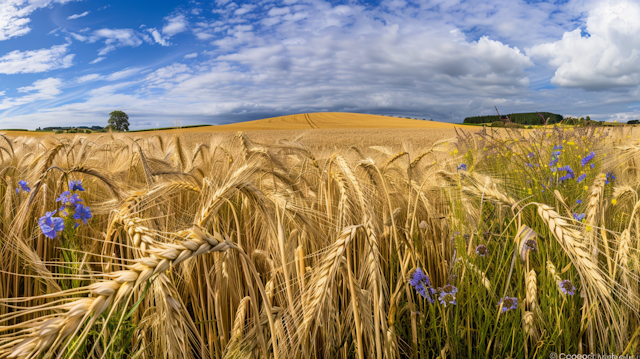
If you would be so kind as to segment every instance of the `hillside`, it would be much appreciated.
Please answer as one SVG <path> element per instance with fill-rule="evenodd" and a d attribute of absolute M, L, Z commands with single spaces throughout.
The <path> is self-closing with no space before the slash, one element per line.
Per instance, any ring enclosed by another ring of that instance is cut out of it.
<path fill-rule="evenodd" d="M 437 129 L 453 129 L 454 127 L 471 128 L 471 126 L 456 125 L 449 123 L 408 119 L 386 116 L 337 112 L 326 112 L 320 113 L 298 114 L 230 124 L 201 128 L 185 129 L 184 132 L 215 132 L 238 131 L 283 130 L 326 129 L 378 129 L 393 128 L 397 129 L 410 128 Z"/>

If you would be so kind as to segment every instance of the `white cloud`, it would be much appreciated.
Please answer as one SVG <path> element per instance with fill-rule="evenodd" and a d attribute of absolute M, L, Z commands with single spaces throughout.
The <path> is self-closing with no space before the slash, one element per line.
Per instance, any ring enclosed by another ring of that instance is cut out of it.
<path fill-rule="evenodd" d="M 90 11 L 86 11 L 80 14 L 75 14 L 67 17 L 68 20 L 71 20 L 80 18 L 86 16 L 90 13 Z"/>
<path fill-rule="evenodd" d="M 198 55 L 197 51 L 196 53 L 185 54 L 184 59 L 189 59 L 196 58 Z"/>
<path fill-rule="evenodd" d="M 165 19 L 167 22 L 162 29 L 163 34 L 170 37 L 187 30 L 187 21 L 185 16 L 181 14 L 178 14 L 173 16 L 167 17 Z"/>
<path fill-rule="evenodd" d="M 68 44 L 56 45 L 48 49 L 43 49 L 27 51 L 23 51 L 15 50 L 6 54 L 0 58 L 0 73 L 5 74 L 34 73 L 46 72 L 56 69 L 67 68 L 73 65 L 72 61 L 75 55 L 73 54 L 67 54 L 68 48 Z"/>
<path fill-rule="evenodd" d="M 138 67 L 136 68 L 131 68 L 115 72 L 105 77 L 106 80 L 111 81 L 115 81 L 130 77 L 138 73 L 143 69 Z"/>
<path fill-rule="evenodd" d="M 73 0 L 2 0 L 0 3 L 0 41 L 6 40 L 15 37 L 24 35 L 30 32 L 31 29 L 28 25 L 31 20 L 27 17 L 36 10 L 50 5 L 56 3 L 65 3 Z"/>
<path fill-rule="evenodd" d="M 98 74 L 89 74 L 87 75 L 86 75 L 76 78 L 76 82 L 80 83 L 91 82 L 89 81 L 94 81 L 101 78 L 102 77 Z"/>
<path fill-rule="evenodd" d="M 626 1 L 615 1 L 597 2 L 589 12 L 589 16 L 586 22 L 586 30 L 587 34 L 583 34 L 581 29 L 565 32 L 561 40 L 537 45 L 528 50 L 528 54 L 536 58 L 547 61 L 549 65 L 556 69 L 551 82 L 556 85 L 568 87 L 578 87 L 590 90 L 600 90 L 619 87 L 634 87 L 640 85 L 640 16 L 640 5 L 636 2 Z"/>
<path fill-rule="evenodd" d="M 95 64 L 100 62 L 104 60 L 106 58 L 104 57 L 99 57 L 95 59 L 88 63 L 92 64 Z"/>
<path fill-rule="evenodd" d="M 4 98 L 0 103 L 0 110 L 4 110 L 41 100 L 54 98 L 62 92 L 60 88 L 62 84 L 62 80 L 55 78 L 47 78 L 35 82 L 30 86 L 18 88 L 19 93 L 29 93 L 26 95 L 15 98 Z"/>
<path fill-rule="evenodd" d="M 114 29 L 104 28 L 94 31 L 91 35 L 86 36 L 75 33 L 70 33 L 70 35 L 79 41 L 83 42 L 94 43 L 98 41 L 104 41 L 105 46 L 99 50 L 98 55 L 102 56 L 118 48 L 130 46 L 131 47 L 138 47 L 144 42 L 153 43 L 150 37 L 144 34 L 131 29 Z"/>
<path fill-rule="evenodd" d="M 172 44 L 164 38 L 162 36 L 158 30 L 154 28 L 149 28 L 151 29 L 146 29 L 152 36 L 154 40 L 154 41 L 162 46 L 168 46 Z"/>

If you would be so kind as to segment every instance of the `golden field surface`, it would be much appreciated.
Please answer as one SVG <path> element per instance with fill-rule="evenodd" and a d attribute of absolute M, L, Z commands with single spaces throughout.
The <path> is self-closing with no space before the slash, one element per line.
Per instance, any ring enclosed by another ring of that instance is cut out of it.
<path fill-rule="evenodd" d="M 315 358 L 540 358 L 555 353 L 592 353 L 640 354 L 640 141 L 632 128 L 562 127 L 501 131 L 471 127 L 458 131 L 454 125 L 377 116 L 330 113 L 288 116 L 232 125 L 164 131 L 62 135 L 5 132 L 0 138 L 0 359 L 19 358 Z M 366 128 L 348 128 L 346 118 L 352 123 L 373 123 Z M 378 127 L 394 120 L 401 128 Z"/>

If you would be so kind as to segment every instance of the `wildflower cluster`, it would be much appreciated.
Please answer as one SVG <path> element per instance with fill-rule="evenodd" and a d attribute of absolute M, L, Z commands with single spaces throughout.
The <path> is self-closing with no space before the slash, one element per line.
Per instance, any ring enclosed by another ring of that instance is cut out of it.
<path fill-rule="evenodd" d="M 558 167 L 557 171 L 566 171 L 567 173 L 559 178 L 559 182 L 566 181 L 564 180 L 576 178 L 575 177 L 575 174 L 572 168 L 568 165 L 562 167 Z"/>
<path fill-rule="evenodd" d="M 578 213 L 573 213 L 573 216 L 576 221 L 582 221 L 585 217 L 585 213 L 577 214 Z"/>
<path fill-rule="evenodd" d="M 583 167 L 589 163 L 595 156 L 595 154 L 592 150 L 592 152 L 581 160 L 581 163 L 582 167 Z M 591 168 L 595 167 L 594 166 L 593 162 L 591 165 Z"/>
<path fill-rule="evenodd" d="M 429 277 L 423 272 L 421 268 L 417 268 L 411 277 L 409 283 L 423 298 L 427 299 L 430 303 L 434 303 L 433 295 L 435 294 L 435 290 L 432 287 Z"/>
<path fill-rule="evenodd" d="M 82 204 L 83 201 L 77 193 L 70 193 L 77 191 L 81 192 L 86 190 L 82 187 L 81 181 L 69 181 L 70 191 L 63 192 L 55 201 L 62 203 L 59 209 L 49 212 L 38 220 L 39 227 L 44 235 L 51 239 L 56 238 L 59 233 L 65 230 L 65 222 L 69 225 L 74 222 L 74 229 L 78 227 L 82 221 L 85 225 L 92 216 L 90 209 Z M 57 212 L 61 213 L 62 217 L 52 217 Z"/>

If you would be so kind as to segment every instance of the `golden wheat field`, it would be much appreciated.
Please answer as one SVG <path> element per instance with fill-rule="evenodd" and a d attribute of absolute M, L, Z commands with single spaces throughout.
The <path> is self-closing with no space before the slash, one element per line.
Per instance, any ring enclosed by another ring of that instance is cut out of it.
<path fill-rule="evenodd" d="M 639 281 L 640 187 L 640 133 L 632 128 L 566 127 L 496 131 L 411 120 L 399 128 L 384 128 L 386 119 L 361 117 L 360 128 L 342 126 L 339 114 L 266 119 L 217 133 L 215 128 L 133 133 L 34 136 L 8 132 L 0 135 L 0 358 L 539 358 L 555 353 L 640 354 Z"/>

